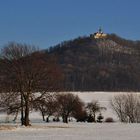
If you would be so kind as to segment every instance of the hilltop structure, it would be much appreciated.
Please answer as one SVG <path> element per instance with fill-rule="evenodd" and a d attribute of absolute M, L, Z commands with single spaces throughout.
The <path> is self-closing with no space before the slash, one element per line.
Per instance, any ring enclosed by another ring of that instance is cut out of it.
<path fill-rule="evenodd" d="M 101 26 L 98 31 L 99 32 L 94 33 L 94 38 L 97 39 L 103 39 L 107 37 L 107 34 L 103 33 L 102 28 L 101 30 Z"/>

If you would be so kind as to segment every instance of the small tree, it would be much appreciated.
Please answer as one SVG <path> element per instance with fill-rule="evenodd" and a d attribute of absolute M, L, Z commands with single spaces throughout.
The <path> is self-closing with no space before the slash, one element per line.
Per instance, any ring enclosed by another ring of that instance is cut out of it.
<path fill-rule="evenodd" d="M 84 109 L 79 109 L 79 110 L 74 112 L 73 115 L 73 116 L 76 120 L 78 122 L 83 122 L 87 121 L 88 116 L 86 110 Z"/>
<path fill-rule="evenodd" d="M 113 97 L 110 103 L 113 109 L 117 115 L 121 122 L 127 122 L 136 123 L 140 122 L 140 97 L 136 94 L 120 94 L 122 95 L 117 95 Z"/>
<path fill-rule="evenodd" d="M 104 118 L 101 113 L 97 116 L 97 122 L 102 123 L 102 121 Z"/>
<path fill-rule="evenodd" d="M 37 110 L 38 112 L 38 109 L 41 113 L 43 120 L 44 122 L 46 120 L 46 122 L 49 122 L 49 117 L 55 113 L 57 109 L 57 104 L 55 96 L 53 93 L 49 93 L 44 96 L 43 97 L 43 98 L 36 99 L 34 102 L 34 105 L 33 105 L 36 111 Z M 47 116 L 47 117 L 45 120 L 45 116 Z"/>
<path fill-rule="evenodd" d="M 11 97 L 11 93 L 1 93 L 0 96 L 0 106 L 1 110 L 0 111 L 2 112 L 6 112 L 8 116 L 9 115 L 11 114 L 15 115 L 14 119 L 12 120 L 15 121 L 16 120 L 19 112 L 21 108 L 20 103 L 20 94 L 18 93 L 13 93 Z"/>
<path fill-rule="evenodd" d="M 77 108 L 79 108 L 79 106 L 82 102 L 78 96 L 76 95 L 74 95 L 70 93 L 61 93 L 63 94 L 59 94 L 56 96 L 58 104 L 58 110 L 57 108 L 59 115 L 60 113 L 60 117 L 61 115 L 64 123 L 68 123 L 68 116 L 69 118 L 71 114 L 72 115 L 76 110 L 77 112 Z"/>
<path fill-rule="evenodd" d="M 125 95 L 117 95 L 115 96 L 111 99 L 110 104 L 113 110 L 114 110 L 121 122 L 127 122 L 127 116 L 125 112 L 125 104 L 126 100 L 125 99 Z"/>
<path fill-rule="evenodd" d="M 78 122 L 85 122 L 87 119 L 87 114 L 85 106 L 85 103 L 79 100 L 75 109 L 73 110 L 72 115 L 77 121 Z"/>
<path fill-rule="evenodd" d="M 43 121 L 45 121 L 45 115 L 46 107 L 46 103 L 44 99 L 39 99 L 41 100 L 38 100 L 33 103 L 33 109 L 34 107 L 35 111 L 39 111 L 41 113 Z"/>
<path fill-rule="evenodd" d="M 96 122 L 96 113 L 100 112 L 102 110 L 106 110 L 106 108 L 105 107 L 101 107 L 98 102 L 99 101 L 91 101 L 93 102 L 88 103 L 86 107 L 90 118 L 94 118 L 91 120 L 94 122 Z"/>

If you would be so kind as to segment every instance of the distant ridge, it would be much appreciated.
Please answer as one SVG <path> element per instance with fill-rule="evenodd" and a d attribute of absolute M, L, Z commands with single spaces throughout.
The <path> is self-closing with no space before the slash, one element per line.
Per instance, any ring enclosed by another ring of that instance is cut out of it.
<path fill-rule="evenodd" d="M 140 91 L 140 41 L 127 40 L 120 37 L 115 34 L 108 34 L 106 38 L 102 38 L 98 39 L 94 38 L 92 35 L 85 37 L 79 37 L 73 40 L 66 41 L 59 44 L 55 46 L 50 48 L 46 52 L 52 55 L 56 55 L 65 75 L 64 86 L 65 90 L 70 91 Z"/>

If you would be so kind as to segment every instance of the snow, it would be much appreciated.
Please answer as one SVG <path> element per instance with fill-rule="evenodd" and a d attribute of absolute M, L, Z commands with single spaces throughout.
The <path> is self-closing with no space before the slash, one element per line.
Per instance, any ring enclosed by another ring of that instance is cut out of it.
<path fill-rule="evenodd" d="M 140 124 L 128 124 L 116 122 L 117 123 L 83 123 L 71 122 L 68 124 L 64 124 L 60 122 L 55 122 L 46 123 L 42 122 L 42 118 L 40 114 L 36 112 L 32 112 L 30 116 L 31 121 L 33 126 L 29 127 L 24 127 L 20 126 L 20 123 L 8 123 L 6 124 L 1 122 L 5 122 L 5 114 L 1 114 L 0 117 L 0 140 L 51 140 L 139 140 L 140 134 Z M 112 117 L 116 119 L 117 120 L 115 113 L 112 110 L 109 104 L 110 99 L 115 95 L 122 94 L 126 94 L 128 93 L 116 92 L 73 92 L 73 94 L 77 94 L 84 102 L 89 102 L 93 100 L 98 100 L 101 106 L 107 107 L 107 111 L 103 111 L 103 116 L 108 117 Z M 12 120 L 13 116 L 9 116 L 9 120 Z"/>
<path fill-rule="evenodd" d="M 103 124 L 95 123 L 71 123 L 67 124 L 57 123 L 51 123 L 49 124 L 46 123 L 42 124 L 35 124 L 31 127 L 27 128 L 18 126 L 12 130 L 4 130 L 0 131 L 0 140 L 26 140 L 24 139 L 31 140 L 138 140 L 140 136 L 139 131 L 140 131 L 140 127 L 139 124 L 130 124 L 110 123 L 101 123 Z"/>

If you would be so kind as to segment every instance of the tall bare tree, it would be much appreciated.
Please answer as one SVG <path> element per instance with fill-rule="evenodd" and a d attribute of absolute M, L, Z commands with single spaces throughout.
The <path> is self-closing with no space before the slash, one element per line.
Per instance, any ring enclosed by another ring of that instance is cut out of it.
<path fill-rule="evenodd" d="M 49 91 L 57 90 L 59 85 L 58 82 L 61 78 L 61 73 L 54 59 L 49 59 L 49 57 L 47 57 L 45 53 L 41 52 L 40 53 L 36 47 L 23 44 L 13 43 L 11 43 L 2 49 L 1 53 L 0 68 L 1 66 L 0 73 L 0 80 L 1 90 L 4 92 L 10 92 L 12 97 L 12 93 L 19 92 L 21 96 L 21 124 L 26 126 L 30 125 L 29 120 L 29 109 L 32 103 L 36 96 L 36 92 L 40 92 L 40 97 L 42 97 Z M 38 95 L 37 98 L 39 98 Z"/>

